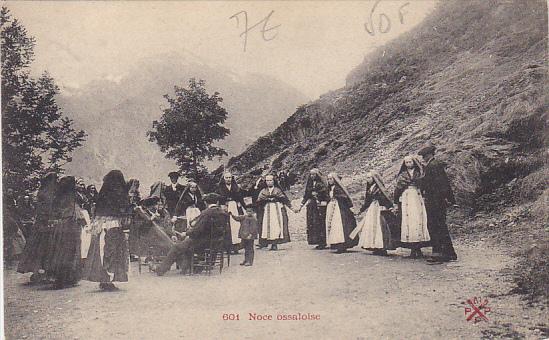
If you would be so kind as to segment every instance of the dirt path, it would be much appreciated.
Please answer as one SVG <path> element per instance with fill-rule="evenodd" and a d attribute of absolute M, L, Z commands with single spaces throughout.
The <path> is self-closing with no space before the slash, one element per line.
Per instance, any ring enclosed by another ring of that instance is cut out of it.
<path fill-rule="evenodd" d="M 484 336 L 542 338 L 548 314 L 538 307 L 528 307 L 516 296 L 503 295 L 512 288 L 511 279 L 501 270 L 512 265 L 514 260 L 499 250 L 478 241 L 469 244 L 463 240 L 456 242 L 460 262 L 431 267 L 423 261 L 403 259 L 401 251 L 389 257 L 379 257 L 360 250 L 340 255 L 314 250 L 304 242 L 302 215 L 291 217 L 294 226 L 300 226 L 293 235 L 293 242 L 283 246 L 279 252 L 256 251 L 256 264 L 252 267 L 242 267 L 238 265 L 244 255 L 233 256 L 231 265 L 222 275 L 182 277 L 173 269 L 167 276 L 160 278 L 145 272 L 139 276 L 134 265 L 130 283 L 121 286 L 121 292 L 100 293 L 95 283 L 83 282 L 77 287 L 61 291 L 46 290 L 25 285 L 29 276 L 5 271 L 6 339 L 263 339 L 267 338 L 290 339 L 296 338 L 309 339 L 450 338 L 480 338 Z M 474 296 L 487 296 L 491 310 L 488 322 L 473 323 L 465 320 L 463 301 Z M 320 314 L 320 320 L 298 321 L 278 321 L 277 314 Z M 249 321 L 249 313 L 272 315 L 273 321 Z M 224 313 L 239 313 L 239 321 L 223 321 Z"/>

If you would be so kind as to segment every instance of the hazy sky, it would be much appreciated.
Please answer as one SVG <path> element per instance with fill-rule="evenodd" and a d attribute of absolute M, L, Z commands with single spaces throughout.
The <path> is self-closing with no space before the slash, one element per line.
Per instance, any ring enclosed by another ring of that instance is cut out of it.
<path fill-rule="evenodd" d="M 140 60 L 159 54 L 189 51 L 204 62 L 224 65 L 237 72 L 253 72 L 271 75 L 293 86 L 313 99 L 323 93 L 344 86 L 345 77 L 352 68 L 360 63 L 367 53 L 414 26 L 433 9 L 435 1 L 380 1 L 373 13 L 374 35 L 369 34 L 363 25 L 369 22 L 374 1 L 356 2 L 155 2 L 8 2 L 7 6 L 37 40 L 36 59 L 33 68 L 37 71 L 48 70 L 62 88 L 77 88 L 97 78 L 120 78 Z M 266 25 L 266 29 L 279 25 L 276 29 L 265 32 L 266 42 L 261 32 L 264 22 L 249 31 L 246 52 L 243 51 L 243 33 L 245 21 L 243 14 L 238 15 L 239 27 L 236 19 L 230 17 L 241 11 L 247 11 L 249 28 L 264 19 L 273 11 Z M 380 13 L 385 13 L 382 29 L 388 33 L 379 32 Z M 403 25 L 399 19 L 399 7 L 403 15 Z M 391 21 L 388 28 L 386 17 Z"/>

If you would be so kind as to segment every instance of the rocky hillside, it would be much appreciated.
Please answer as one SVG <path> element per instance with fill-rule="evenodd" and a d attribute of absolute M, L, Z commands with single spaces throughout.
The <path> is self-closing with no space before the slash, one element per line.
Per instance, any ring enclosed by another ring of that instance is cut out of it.
<path fill-rule="evenodd" d="M 246 74 L 236 74 L 220 66 L 208 64 L 188 52 L 159 55 L 155 58 L 141 61 L 131 72 L 118 78 L 97 80 L 71 93 L 60 98 L 60 104 L 77 125 L 88 133 L 89 137 L 84 146 L 75 153 L 73 162 L 67 166 L 67 172 L 82 176 L 91 181 L 99 182 L 109 169 L 121 169 L 127 177 L 139 178 L 145 187 L 159 179 L 165 180 L 168 172 L 176 169 L 175 162 L 165 159 L 155 144 L 149 142 L 145 132 L 151 128 L 153 120 L 159 118 L 162 107 L 166 105 L 163 95 L 167 93 L 173 94 L 173 85 L 186 86 L 188 79 L 192 77 L 205 79 L 208 92 L 218 91 L 224 99 L 222 105 L 227 109 L 229 116 L 226 124 L 232 133 L 223 141 L 223 145 L 230 155 L 238 154 L 249 144 L 281 123 L 307 98 L 289 85 L 263 75 Z"/>
<path fill-rule="evenodd" d="M 344 88 L 326 94 L 319 99 L 301 107 L 276 130 L 260 138 L 242 154 L 230 160 L 230 167 L 244 174 L 270 162 L 276 169 L 291 169 L 302 176 L 312 167 L 320 167 L 324 172 L 335 171 L 341 174 L 358 202 L 366 171 L 374 168 L 383 174 L 388 184 L 392 188 L 400 160 L 407 154 L 414 153 L 427 141 L 432 141 L 438 148 L 438 157 L 446 162 L 460 205 L 476 210 L 515 200 L 538 200 L 537 204 L 543 204 L 540 194 L 544 191 L 547 198 L 546 136 L 548 104 L 547 87 L 547 9 L 545 1 L 455 1 L 442 1 L 433 14 L 415 29 L 386 45 L 369 56 L 349 74 Z"/>

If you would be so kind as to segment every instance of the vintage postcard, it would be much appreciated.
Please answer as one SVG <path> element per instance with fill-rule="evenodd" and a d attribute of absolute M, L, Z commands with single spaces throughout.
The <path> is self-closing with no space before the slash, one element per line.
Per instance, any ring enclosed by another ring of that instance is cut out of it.
<path fill-rule="evenodd" d="M 3 338 L 10 339 L 549 339 L 548 34 L 548 2 L 542 0 L 373 0 L 355 1 L 2 1 L 0 15 L 1 75 L 3 298 Z"/>

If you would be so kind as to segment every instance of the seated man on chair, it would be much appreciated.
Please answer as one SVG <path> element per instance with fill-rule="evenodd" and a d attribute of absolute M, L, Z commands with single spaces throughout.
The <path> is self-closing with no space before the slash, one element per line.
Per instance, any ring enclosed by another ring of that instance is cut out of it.
<path fill-rule="evenodd" d="M 185 239 L 172 246 L 165 259 L 156 270 L 158 276 L 162 276 L 170 269 L 174 262 L 177 262 L 183 273 L 189 272 L 192 259 L 194 253 L 199 253 L 210 247 L 211 241 L 218 241 L 223 244 L 227 241 L 223 238 L 230 234 L 229 215 L 218 205 L 221 197 L 214 193 L 205 195 L 203 199 L 208 204 L 208 208 L 203 211 L 194 221 L 186 232 L 184 233 Z"/>

